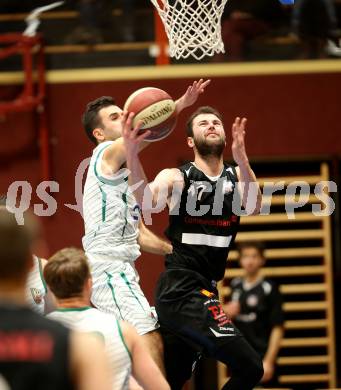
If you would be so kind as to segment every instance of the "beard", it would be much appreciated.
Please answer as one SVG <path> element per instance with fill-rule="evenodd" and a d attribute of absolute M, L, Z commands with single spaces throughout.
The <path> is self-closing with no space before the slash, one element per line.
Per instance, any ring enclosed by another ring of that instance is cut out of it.
<path fill-rule="evenodd" d="M 225 147 L 225 139 L 221 138 L 218 142 L 210 143 L 205 139 L 200 139 L 194 138 L 193 141 L 198 153 L 203 157 L 211 156 L 212 157 L 221 157 L 223 153 L 223 151 Z"/>

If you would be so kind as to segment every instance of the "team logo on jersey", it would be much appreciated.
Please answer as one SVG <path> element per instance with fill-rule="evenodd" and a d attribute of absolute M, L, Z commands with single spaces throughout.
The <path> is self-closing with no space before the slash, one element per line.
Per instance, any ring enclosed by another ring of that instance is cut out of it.
<path fill-rule="evenodd" d="M 43 300 L 43 296 L 42 291 L 36 288 L 30 288 L 31 294 L 33 299 L 36 304 L 41 304 Z"/>
<path fill-rule="evenodd" d="M 140 209 L 139 205 L 136 204 L 131 211 L 131 215 L 134 220 L 134 221 L 138 221 L 140 217 Z"/>
<path fill-rule="evenodd" d="M 257 306 L 258 302 L 258 298 L 257 296 L 252 294 L 253 295 L 248 296 L 246 302 L 248 306 L 253 307 Z"/>

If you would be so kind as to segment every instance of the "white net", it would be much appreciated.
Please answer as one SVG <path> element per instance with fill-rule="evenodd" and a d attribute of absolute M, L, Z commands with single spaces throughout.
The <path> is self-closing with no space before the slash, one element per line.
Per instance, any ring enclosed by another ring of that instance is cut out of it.
<path fill-rule="evenodd" d="M 227 0 L 150 0 L 156 8 L 163 22 L 169 42 L 169 55 L 178 59 L 192 56 L 199 61 L 206 56 L 212 56 L 216 53 L 224 53 L 224 46 L 221 35 L 221 19 Z"/>

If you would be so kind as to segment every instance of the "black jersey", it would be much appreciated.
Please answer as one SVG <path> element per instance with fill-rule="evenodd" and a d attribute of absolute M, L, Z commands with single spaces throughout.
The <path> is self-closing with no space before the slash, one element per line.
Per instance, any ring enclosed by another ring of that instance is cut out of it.
<path fill-rule="evenodd" d="M 243 335 L 259 354 L 263 356 L 266 352 L 268 345 L 270 334 L 273 327 L 278 325 L 282 325 L 284 321 L 284 316 L 282 308 L 282 297 L 276 285 L 270 280 L 266 279 L 262 279 L 253 285 L 247 286 L 242 278 L 236 278 L 231 281 L 232 294 L 231 297 L 232 301 L 239 301 L 240 305 L 240 314 L 235 318 L 234 322 Z"/>
<path fill-rule="evenodd" d="M 235 168 L 225 164 L 220 177 L 216 180 L 212 180 L 208 177 L 192 163 L 188 163 L 179 168 L 184 177 L 184 187 L 181 194 L 180 202 L 170 211 L 169 224 L 166 234 L 173 246 L 173 254 L 166 256 L 166 267 L 170 269 L 181 268 L 196 271 L 208 279 L 217 281 L 223 278 L 229 249 L 235 238 L 240 217 L 233 213 L 232 203 L 236 192 L 237 175 Z"/>
<path fill-rule="evenodd" d="M 9 305 L 0 303 L 0 388 L 8 388 L 12 390 L 59 390 L 61 389 L 66 390 L 73 389 L 70 377 L 69 344 L 70 331 L 61 325 L 53 321 L 47 319 L 34 312 L 30 308 Z"/>

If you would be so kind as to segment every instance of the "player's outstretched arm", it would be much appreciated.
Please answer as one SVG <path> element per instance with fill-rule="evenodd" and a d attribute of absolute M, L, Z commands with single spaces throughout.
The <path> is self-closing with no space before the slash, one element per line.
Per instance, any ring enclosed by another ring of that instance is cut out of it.
<path fill-rule="evenodd" d="M 172 245 L 166 240 L 158 236 L 151 231 L 146 227 L 142 221 L 140 221 L 138 242 L 142 250 L 146 252 L 164 256 L 164 255 L 172 253 Z"/>
<path fill-rule="evenodd" d="M 144 194 L 141 206 L 143 218 L 146 225 L 152 225 L 152 214 L 158 213 L 165 209 L 167 205 L 169 209 L 169 213 L 175 215 L 178 211 L 179 203 L 181 199 L 181 195 L 184 185 L 184 179 L 182 174 L 179 169 L 175 168 L 170 169 L 166 169 L 160 172 L 156 177 L 153 182 L 150 183 L 145 187 Z"/>
<path fill-rule="evenodd" d="M 162 205 L 160 211 L 165 207 L 170 195 L 171 195 L 175 182 L 180 180 L 183 184 L 183 177 L 178 169 L 166 169 L 160 172 L 156 177 L 153 182 L 148 185 L 148 181 L 139 158 L 139 151 L 141 150 L 141 146 L 144 142 L 144 138 L 148 136 L 150 132 L 147 132 L 141 135 L 138 135 L 138 128 L 131 130 L 129 126 L 126 126 L 123 130 L 123 137 L 126 153 L 126 157 L 127 167 L 130 173 L 129 176 L 129 183 L 138 202 L 143 209 L 156 207 L 157 204 Z M 132 122 L 133 114 L 124 113 L 127 115 L 127 123 Z"/>
<path fill-rule="evenodd" d="M 145 211 L 153 209 L 154 212 L 160 212 L 167 206 L 172 209 L 174 204 L 178 201 L 182 191 L 184 183 L 183 175 L 179 169 L 175 168 L 169 168 L 163 170 L 159 172 L 153 181 L 147 185 L 145 191 L 142 206 L 143 211 Z"/>
<path fill-rule="evenodd" d="M 139 158 L 139 152 L 143 147 L 143 145 L 147 143 L 143 141 L 150 133 L 150 131 L 147 131 L 139 136 L 138 132 L 140 128 L 139 123 L 135 129 L 131 129 L 131 125 L 134 115 L 133 113 L 129 113 L 125 112 L 123 116 L 126 120 L 127 125 L 123 127 L 122 136 L 124 143 L 126 153 L 126 157 L 127 167 L 130 173 L 128 178 L 128 182 L 139 204 L 142 204 L 144 189 L 147 183 L 147 178 L 144 171 Z"/>
<path fill-rule="evenodd" d="M 211 80 L 205 80 L 201 79 L 198 81 L 194 81 L 193 84 L 188 87 L 184 95 L 179 98 L 175 103 L 176 103 L 176 113 L 177 115 L 184 109 L 194 104 L 197 100 L 200 94 L 204 93 L 206 87 L 210 84 Z"/>
<path fill-rule="evenodd" d="M 254 173 L 251 168 L 245 148 L 245 130 L 247 119 L 237 117 L 232 126 L 232 152 L 234 160 L 238 165 L 236 168 L 239 182 L 239 189 L 242 200 L 242 204 L 248 214 L 259 214 L 261 208 L 262 196 L 258 182 Z"/>
<path fill-rule="evenodd" d="M 144 342 L 133 327 L 126 323 L 120 323 L 124 339 L 127 346 L 130 351 L 132 360 L 132 373 L 135 379 L 137 380 L 144 390 L 170 390 L 170 387 L 163 375 L 152 358 Z"/>

